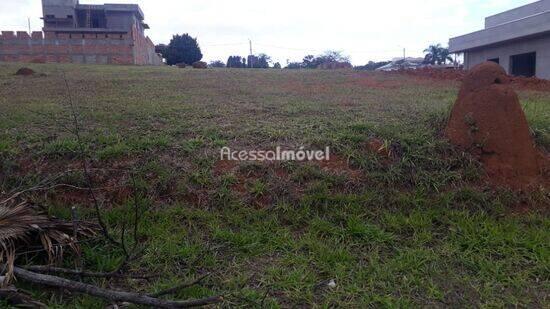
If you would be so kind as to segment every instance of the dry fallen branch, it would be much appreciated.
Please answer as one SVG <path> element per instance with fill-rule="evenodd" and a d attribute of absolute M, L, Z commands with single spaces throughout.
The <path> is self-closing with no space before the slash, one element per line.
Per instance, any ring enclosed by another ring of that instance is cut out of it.
<path fill-rule="evenodd" d="M 117 270 L 110 272 L 101 272 L 81 271 L 73 269 L 62 268 L 58 267 L 54 267 L 46 265 L 35 265 L 23 267 L 23 268 L 29 271 L 40 273 L 53 274 L 57 274 L 72 275 L 80 277 L 97 278 L 119 278 L 142 279 L 147 280 L 153 278 L 158 277 L 158 275 L 130 275 L 124 274 Z"/>
<path fill-rule="evenodd" d="M 8 285 L 12 276 L 12 271 L 17 254 L 34 245 L 40 245 L 47 254 L 50 264 L 63 256 L 63 247 L 66 246 L 75 252 L 79 252 L 79 248 L 78 244 L 70 235 L 74 233 L 73 224 L 68 222 L 48 217 L 45 213 L 38 211 L 30 205 L 25 202 L 17 205 L 0 205 L 0 263 L 6 263 L 6 280 L 1 285 Z M 94 227 L 88 224 L 80 224 L 77 233 L 84 237 L 91 237 L 95 235 Z"/>
<path fill-rule="evenodd" d="M 7 303 L 13 306 L 21 307 L 34 308 L 46 308 L 48 307 L 44 304 L 34 300 L 29 294 L 14 287 L 10 286 L 5 288 L 0 289 L 0 299 L 7 301 Z"/>
<path fill-rule="evenodd" d="M 182 301 L 174 301 L 164 300 L 146 295 L 130 292 L 117 291 L 105 289 L 92 285 L 49 275 L 34 273 L 18 267 L 14 267 L 14 274 L 20 279 L 34 284 L 66 289 L 67 290 L 81 293 L 115 302 L 128 302 L 133 304 L 156 307 L 157 308 L 186 308 L 202 306 L 218 303 L 223 301 L 223 296 L 217 296 L 198 300 Z"/>

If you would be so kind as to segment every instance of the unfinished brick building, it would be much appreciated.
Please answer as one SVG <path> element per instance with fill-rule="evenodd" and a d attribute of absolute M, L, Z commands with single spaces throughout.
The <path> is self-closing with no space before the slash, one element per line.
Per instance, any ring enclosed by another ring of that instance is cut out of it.
<path fill-rule="evenodd" d="M 144 33 L 145 29 L 150 29 L 144 21 L 144 15 L 139 6 L 134 4 L 118 4 L 90 5 L 80 4 L 78 0 L 42 0 L 44 25 L 43 32 L 32 32 L 29 36 L 27 32 L 2 31 L 0 37 L 0 62 L 69 63 L 104 64 L 145 65 L 159 65 L 163 64 L 161 56 L 156 53 L 154 44 Z"/>

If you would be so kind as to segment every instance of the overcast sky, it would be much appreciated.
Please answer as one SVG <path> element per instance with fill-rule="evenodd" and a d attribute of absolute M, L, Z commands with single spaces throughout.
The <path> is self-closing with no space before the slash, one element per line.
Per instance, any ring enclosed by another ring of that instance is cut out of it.
<path fill-rule="evenodd" d="M 288 60 L 297 61 L 307 54 L 319 54 L 326 50 L 340 50 L 351 57 L 352 62 L 356 65 L 364 64 L 370 60 L 384 60 L 402 56 L 404 47 L 407 51 L 407 56 L 422 56 L 422 52 L 430 43 L 441 43 L 446 46 L 450 37 L 479 30 L 483 27 L 484 17 L 535 1 L 531 0 L 376 0 L 371 1 L 351 0 L 325 1 L 299 0 L 97 0 L 80 0 L 83 4 L 112 3 L 136 3 L 140 5 L 151 28 L 147 33 L 155 43 L 168 43 L 174 33 L 187 33 L 198 38 L 206 61 L 219 59 L 224 61 L 231 55 L 247 56 L 249 48 L 247 40 L 252 39 L 254 53 L 265 53 L 284 65 Z M 41 0 L 0 0 L 0 30 L 28 30 L 27 17 L 31 17 L 31 26 L 34 31 L 41 30 Z"/>

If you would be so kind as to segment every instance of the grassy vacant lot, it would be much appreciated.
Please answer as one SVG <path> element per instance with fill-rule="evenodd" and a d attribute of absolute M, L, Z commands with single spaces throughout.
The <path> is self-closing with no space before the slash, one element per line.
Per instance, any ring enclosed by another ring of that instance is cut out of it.
<path fill-rule="evenodd" d="M 18 188 L 30 187 L 51 176 L 62 175 L 56 182 L 78 186 L 86 185 L 79 167 L 79 146 L 72 132 L 71 111 L 77 111 L 86 153 L 93 167 L 94 180 L 108 223 L 115 233 L 130 222 L 129 207 L 137 190 L 145 220 L 139 229 L 142 254 L 130 264 L 130 272 L 161 274 L 150 282 L 136 280 L 92 281 L 106 287 L 122 287 L 148 293 L 211 272 L 202 285 L 185 289 L 177 295 L 180 299 L 226 294 L 225 307 L 350 307 L 467 306 L 498 307 L 508 305 L 550 307 L 550 249 L 549 190 L 542 189 L 528 194 L 487 187 L 481 167 L 469 156 L 454 149 L 439 135 L 458 90 L 458 83 L 417 80 L 404 76 L 344 71 L 194 70 L 155 68 L 59 65 L 31 65 L 40 75 L 21 77 L 13 75 L 19 65 L 0 65 L 0 190 L 4 195 Z M 279 146 L 289 149 L 322 149 L 330 145 L 334 156 L 330 163 L 219 163 L 219 152 L 224 145 L 234 149 L 269 150 Z M 29 199 L 44 206 L 55 216 L 70 218 L 70 207 L 77 204 L 82 215 L 92 217 L 89 195 L 76 189 L 59 188 L 27 194 Z M 550 92 L 520 91 L 520 96 L 539 146 L 550 148 Z M 87 270 L 115 270 L 123 253 L 98 239 L 84 244 L 83 257 Z M 73 296 L 26 286 L 53 307 L 101 308 L 108 303 L 83 296 Z M 393 148 L 399 159 L 390 161 L 368 152 L 368 138 L 379 137 Z M 69 93 L 76 107 L 72 110 L 67 102 Z M 330 288 L 325 283 L 333 279 L 337 286 Z M 135 175 L 136 191 L 128 175 Z"/>

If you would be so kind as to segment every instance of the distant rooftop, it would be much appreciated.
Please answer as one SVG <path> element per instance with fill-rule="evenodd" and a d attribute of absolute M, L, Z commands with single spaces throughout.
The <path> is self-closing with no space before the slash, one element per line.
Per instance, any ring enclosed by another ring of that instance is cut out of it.
<path fill-rule="evenodd" d="M 485 29 L 450 39 L 449 48 L 452 53 L 462 52 L 509 41 L 533 37 L 550 34 L 550 0 L 543 0 L 514 9 L 502 13 L 487 17 L 485 21 Z"/>
<path fill-rule="evenodd" d="M 138 4 L 115 4 L 111 3 L 101 4 L 82 4 L 77 0 L 42 0 L 43 6 L 43 10 L 44 30 L 54 31 L 73 32 L 129 32 L 136 23 L 137 30 L 143 32 L 144 29 L 149 29 L 149 27 L 144 21 L 144 14 Z"/>
<path fill-rule="evenodd" d="M 111 4 L 107 3 L 102 5 L 82 4 L 78 4 L 76 8 L 79 9 L 84 9 L 101 10 L 110 11 L 131 12 L 135 12 L 137 17 L 141 20 L 145 19 L 144 18 L 144 14 L 139 5 L 135 4 Z"/>

